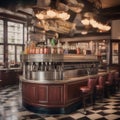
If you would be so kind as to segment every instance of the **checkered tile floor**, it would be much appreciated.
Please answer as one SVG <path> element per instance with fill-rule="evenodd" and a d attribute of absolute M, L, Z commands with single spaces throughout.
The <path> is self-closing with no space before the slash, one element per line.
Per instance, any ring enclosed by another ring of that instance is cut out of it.
<path fill-rule="evenodd" d="M 97 101 L 94 110 L 92 107 L 88 107 L 87 109 L 87 113 L 86 115 L 82 114 L 83 110 L 82 108 L 70 114 L 54 115 L 46 115 L 36 114 L 28 111 L 22 106 L 21 97 L 19 89 L 19 86 L 11 86 L 4 88 L 0 90 L 0 102 L 1 100 L 0 107 L 0 120 L 120 120 L 120 92 L 118 92 L 112 96 L 108 99 L 104 99 L 103 103 L 101 103 Z"/>

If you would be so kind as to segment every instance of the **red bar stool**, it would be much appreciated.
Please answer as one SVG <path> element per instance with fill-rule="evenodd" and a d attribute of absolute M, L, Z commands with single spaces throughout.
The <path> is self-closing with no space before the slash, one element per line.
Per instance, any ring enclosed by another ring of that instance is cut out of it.
<path fill-rule="evenodd" d="M 100 77 L 99 75 L 98 81 L 95 87 L 96 87 L 95 91 L 96 89 L 95 94 L 96 99 L 98 97 L 100 97 L 102 101 L 104 97 L 104 91 L 105 85 L 106 75 L 101 75 Z"/>
<path fill-rule="evenodd" d="M 115 86 L 115 90 L 118 91 L 120 90 L 120 79 L 119 72 L 117 70 L 114 74 Z"/>
<path fill-rule="evenodd" d="M 96 85 L 97 78 L 89 78 L 88 81 L 87 85 L 85 86 L 80 87 L 80 90 L 82 94 L 82 101 L 84 109 L 84 114 L 86 114 L 86 103 L 87 105 L 86 101 L 89 97 L 91 101 L 91 103 L 93 106 L 94 108 L 94 102 L 93 101 L 94 99 L 93 98 L 95 85 Z"/>

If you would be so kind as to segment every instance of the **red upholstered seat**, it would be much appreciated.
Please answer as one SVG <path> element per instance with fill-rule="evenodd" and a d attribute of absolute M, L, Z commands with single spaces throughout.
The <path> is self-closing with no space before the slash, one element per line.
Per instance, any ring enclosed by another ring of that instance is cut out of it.
<path fill-rule="evenodd" d="M 90 92 L 91 91 L 89 87 L 88 86 L 84 86 L 79 89 L 84 93 Z"/>
<path fill-rule="evenodd" d="M 106 84 L 109 85 L 112 83 L 110 81 L 106 81 Z"/>
<path fill-rule="evenodd" d="M 96 84 L 96 89 L 99 90 L 103 89 L 103 86 L 97 85 Z"/>

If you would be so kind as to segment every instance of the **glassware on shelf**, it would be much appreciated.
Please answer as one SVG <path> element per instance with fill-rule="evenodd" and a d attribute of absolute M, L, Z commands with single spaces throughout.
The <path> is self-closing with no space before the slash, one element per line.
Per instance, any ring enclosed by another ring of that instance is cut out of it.
<path fill-rule="evenodd" d="M 35 50 L 35 54 L 39 54 L 40 52 L 40 51 L 39 47 L 36 47 Z"/>
<path fill-rule="evenodd" d="M 80 50 L 79 46 L 76 46 L 76 54 L 80 54 Z"/>
<path fill-rule="evenodd" d="M 68 54 L 69 50 L 69 46 L 68 42 L 65 42 L 64 47 L 63 45 L 64 50 L 64 54 Z"/>
<path fill-rule="evenodd" d="M 63 54 L 63 50 L 62 45 L 58 39 L 57 50 L 57 54 Z"/>

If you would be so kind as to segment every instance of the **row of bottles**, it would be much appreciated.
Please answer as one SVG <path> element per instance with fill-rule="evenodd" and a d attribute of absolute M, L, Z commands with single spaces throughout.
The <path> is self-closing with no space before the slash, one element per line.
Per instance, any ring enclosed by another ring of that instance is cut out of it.
<path fill-rule="evenodd" d="M 80 43 L 74 43 L 70 44 L 67 42 L 66 41 L 64 45 L 63 43 L 64 54 L 77 54 L 84 55 L 95 54 L 95 53 L 92 47 L 90 47 L 94 45 L 92 44 L 91 46 L 90 43 L 84 43 L 86 44 Z"/>
<path fill-rule="evenodd" d="M 31 47 L 29 46 L 27 47 L 24 52 L 26 54 L 63 54 L 63 50 L 62 47 L 50 47 L 46 45 L 42 45 L 40 46 Z"/>
<path fill-rule="evenodd" d="M 32 41 L 28 44 L 25 46 L 24 54 L 63 54 L 63 50 L 62 46 L 60 42 L 56 43 L 58 44 L 56 45 L 55 46 L 54 39 L 50 40 L 49 39 L 44 43 L 39 43 Z"/>
<path fill-rule="evenodd" d="M 74 54 L 87 55 L 94 54 L 92 55 L 97 55 L 99 54 L 98 50 L 98 46 L 93 42 L 91 41 L 88 43 L 83 43 L 85 44 L 81 43 L 69 44 L 70 43 L 66 42 L 63 44 L 62 45 L 58 39 L 56 43 L 56 40 L 54 39 L 48 39 L 43 43 L 44 42 L 40 43 L 35 41 L 31 41 L 27 44 L 26 44 L 24 52 L 24 54 Z"/>
<path fill-rule="evenodd" d="M 33 41 L 31 41 L 27 44 L 25 46 L 24 54 L 77 54 L 86 55 L 86 50 L 80 48 L 77 44 L 73 46 L 69 45 L 68 42 L 66 42 L 63 44 L 62 45 L 58 39 L 56 43 L 55 40 L 55 39 L 50 40 L 49 38 L 46 42 L 42 43 L 37 42 Z"/>

